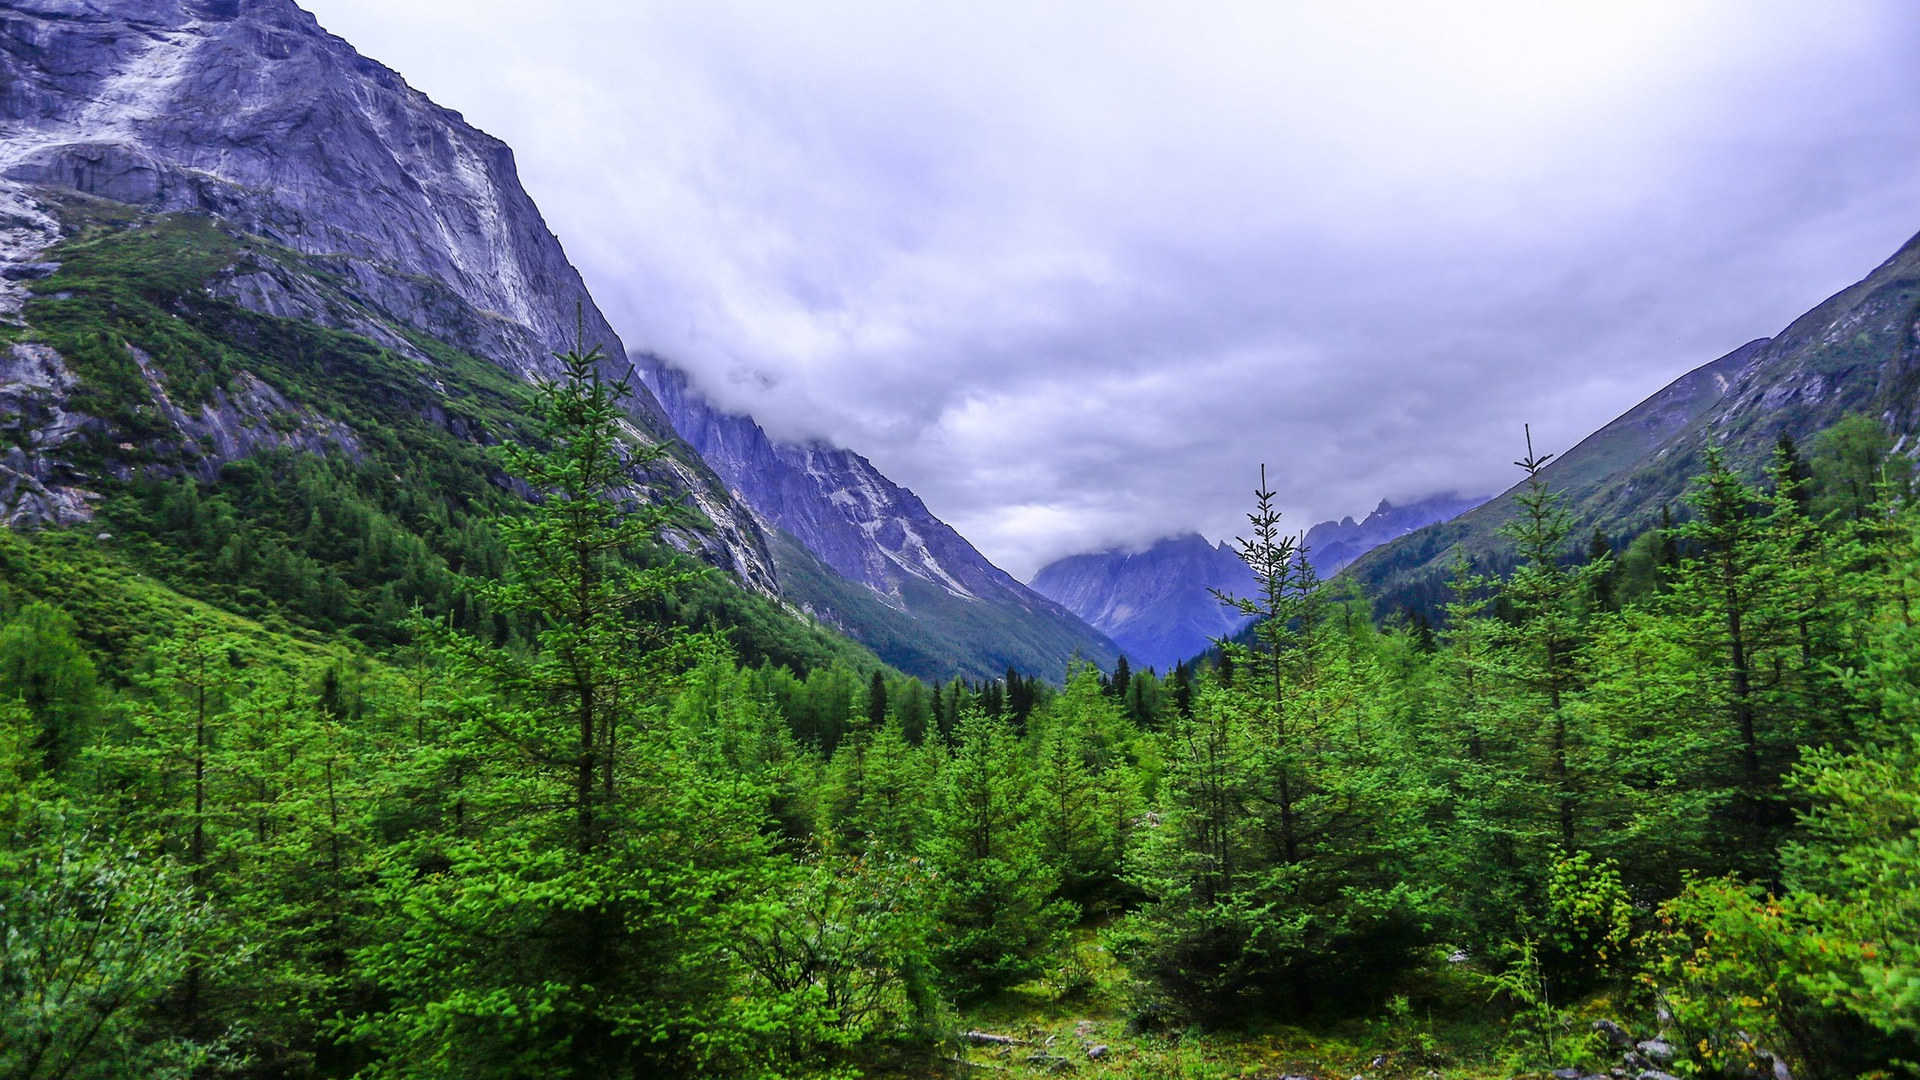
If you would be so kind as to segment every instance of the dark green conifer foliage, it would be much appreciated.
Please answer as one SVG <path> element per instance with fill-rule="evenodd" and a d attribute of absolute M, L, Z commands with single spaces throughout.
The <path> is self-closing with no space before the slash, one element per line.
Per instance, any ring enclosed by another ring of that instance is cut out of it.
<path fill-rule="evenodd" d="M 53 774 L 66 769 L 93 735 L 97 717 L 97 680 L 95 666 L 76 639 L 76 628 L 71 616 L 44 603 L 33 601 L 0 624 L 0 698 L 18 701 L 38 725 L 31 744 L 39 759 L 39 767 Z"/>
<path fill-rule="evenodd" d="M 1392 776 L 1406 758 L 1378 705 L 1361 690 L 1371 681 L 1378 644 L 1359 598 L 1328 599 L 1296 539 L 1283 535 L 1263 469 L 1241 554 L 1255 576 L 1256 597 L 1219 599 L 1256 619 L 1251 647 L 1227 642 L 1222 655 L 1235 663 L 1235 685 L 1204 684 L 1193 700 L 1191 719 L 1170 722 L 1163 737 L 1160 820 L 1137 831 L 1131 879 L 1147 901 L 1112 937 L 1113 945 L 1164 1004 L 1187 1016 L 1218 1022 L 1258 1007 L 1302 1012 L 1342 995 L 1364 998 L 1405 962 L 1419 937 L 1420 909 L 1431 896 L 1407 875 L 1423 799 L 1391 800 Z M 1337 955 L 1369 975 L 1333 983 L 1328 966 Z"/>
<path fill-rule="evenodd" d="M 475 583 L 491 609 L 524 616 L 535 628 L 529 650 L 507 649 L 449 629 L 437 634 L 484 775 L 476 780 L 471 838 L 451 840 L 432 856 L 440 870 L 420 880 L 406 867 L 385 880 L 378 898 L 389 927 L 360 958 L 392 1003 L 353 1031 L 404 1075 L 431 1068 L 472 1076 L 630 1076 L 692 1071 L 741 1048 L 728 1035 L 750 1021 L 726 1007 L 728 898 L 767 868 L 764 789 L 745 788 L 699 767 L 707 748 L 686 746 L 650 707 L 704 647 L 685 627 L 636 616 L 660 608 L 690 576 L 667 566 L 641 567 L 634 557 L 670 519 L 671 507 L 649 503 L 631 480 L 665 449 L 632 445 L 624 434 L 624 382 L 603 381 L 599 352 L 559 355 L 562 378 L 539 386 L 535 401 L 544 445 L 503 449 L 505 464 L 526 480 L 537 501 L 531 514 L 502 523 L 508 558 L 504 579 Z"/>

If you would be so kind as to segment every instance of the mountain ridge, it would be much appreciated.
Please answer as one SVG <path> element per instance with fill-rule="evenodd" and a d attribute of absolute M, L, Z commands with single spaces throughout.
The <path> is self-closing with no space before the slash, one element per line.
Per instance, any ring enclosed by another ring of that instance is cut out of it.
<path fill-rule="evenodd" d="M 524 382 L 558 374 L 552 354 L 580 341 L 604 347 L 603 375 L 620 379 L 630 369 L 623 346 L 518 179 L 510 148 L 411 87 L 396 72 L 361 55 L 288 0 L 239 3 L 136 0 L 109 11 L 71 0 L 33 0 L 12 6 L 0 34 L 0 259 L 14 282 L 54 274 L 37 256 L 62 238 L 57 218 L 34 193 L 74 192 L 149 212 L 205 214 L 311 260 L 296 271 L 269 258 L 207 286 L 250 310 L 356 333 L 421 364 L 420 379 L 434 381 L 434 361 L 410 334 L 421 331 L 498 365 Z M 705 527 L 676 530 L 675 541 L 755 590 L 773 596 L 778 584 L 764 535 L 701 461 L 678 457 L 635 486 L 665 482 L 700 510 Z M 46 441 L 7 463 L 0 485 L 11 521 L 72 522 L 89 516 L 89 489 L 68 482 L 75 469 Z M 671 439 L 671 424 L 643 386 L 629 401 L 630 435 L 651 443 Z M 227 459 L 221 446 L 195 455 L 196 438 L 181 427 L 180 443 L 203 476 Z M 18 287 L 0 305 L 17 312 L 26 297 Z M 338 288 L 316 284 L 315 274 L 337 275 Z"/>
<path fill-rule="evenodd" d="M 1657 523 L 1662 506 L 1676 507 L 1690 480 L 1704 468 L 1703 450 L 1709 441 L 1721 446 L 1732 467 L 1758 478 L 1781 434 L 1803 442 L 1853 412 L 1875 416 L 1911 455 L 1920 424 L 1920 234 L 1914 235 L 1869 273 L 1809 309 L 1773 336 L 1757 338 L 1686 372 L 1555 457 L 1541 475 L 1563 498 L 1576 538 L 1598 529 L 1616 541 L 1636 536 Z M 1512 517 L 1516 486 L 1453 521 L 1418 530 L 1361 557 L 1347 571 L 1373 596 L 1379 611 L 1435 607 L 1445 592 L 1443 583 L 1456 548 L 1486 567 L 1500 564 L 1499 527 Z"/>
<path fill-rule="evenodd" d="M 971 543 L 931 512 L 917 494 L 889 479 L 858 453 L 817 439 L 798 444 L 773 440 L 750 416 L 719 410 L 693 388 L 687 374 L 656 355 L 644 353 L 637 368 L 681 435 L 756 515 L 766 529 L 794 540 L 773 550 L 790 598 L 811 614 L 848 632 L 906 671 L 940 679 L 960 673 L 988 679 L 1013 668 L 1051 678 L 1062 677 L 1075 657 L 1107 667 L 1118 656 L 1117 646 L 1066 607 L 1029 588 L 986 559 Z M 808 555 L 841 578 L 862 587 L 884 611 L 843 589 L 833 588 L 801 561 Z M 951 641 L 966 656 L 942 655 L 912 643 L 914 627 L 924 634 Z"/>
<path fill-rule="evenodd" d="M 1053 598 L 1108 635 L 1133 662 L 1164 671 L 1240 631 L 1249 620 L 1220 602 L 1214 592 L 1250 597 L 1258 583 L 1228 542 L 1213 543 L 1195 531 L 1161 539 L 1143 549 L 1118 548 L 1064 557 L 1041 568 L 1029 582 L 1036 591 Z M 1321 521 L 1302 534 L 1310 562 L 1322 576 L 1329 576 L 1375 545 L 1434 521 L 1449 518 L 1486 500 L 1442 492 L 1397 507 L 1385 498 L 1364 520 Z"/>

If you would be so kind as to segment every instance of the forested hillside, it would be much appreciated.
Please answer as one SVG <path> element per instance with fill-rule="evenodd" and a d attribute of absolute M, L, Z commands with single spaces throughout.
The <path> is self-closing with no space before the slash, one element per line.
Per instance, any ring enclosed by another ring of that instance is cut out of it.
<path fill-rule="evenodd" d="M 1711 452 L 1652 568 L 1630 573 L 1609 557 L 1570 563 L 1567 515 L 1537 473 L 1522 487 L 1508 579 L 1456 576 L 1444 626 L 1373 624 L 1365 597 L 1319 584 L 1260 491 L 1243 553 L 1255 578 L 1256 634 L 1206 669 L 1110 680 L 1083 666 L 1056 692 L 1027 679 L 930 687 L 874 669 L 747 662 L 729 636 L 681 617 L 703 573 L 643 554 L 673 509 L 613 493 L 645 447 L 620 435 L 620 386 L 600 380 L 592 357 L 571 353 L 530 402 L 538 443 L 493 455 L 535 501 L 469 520 L 462 533 L 489 556 L 443 578 L 451 601 L 398 613 L 338 584 L 354 620 L 304 624 L 209 577 L 202 602 L 165 587 L 139 569 L 234 515 L 186 486 L 156 493 L 143 555 L 70 531 L 5 537 L 0 697 L 4 699 L 5 979 L 0 981 L 0 1063 L 14 1076 L 789 1076 L 994 1071 L 1142 1076 L 1506 1074 L 1560 1068 L 1696 1075 L 1838 1077 L 1884 1072 L 1916 1058 L 1920 653 L 1910 610 L 1920 581 L 1920 533 L 1905 466 L 1876 422 L 1853 419 L 1818 439 L 1807 459 L 1783 442 L 1764 487 L 1751 487 Z M 300 492 L 338 482 L 291 465 Z"/>

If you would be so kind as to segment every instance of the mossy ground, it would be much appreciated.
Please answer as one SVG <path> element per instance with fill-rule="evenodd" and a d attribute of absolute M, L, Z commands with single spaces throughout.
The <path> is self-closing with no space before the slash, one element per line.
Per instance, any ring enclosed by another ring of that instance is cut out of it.
<path fill-rule="evenodd" d="M 1074 934 L 1069 953 L 1053 974 L 1015 987 L 999 997 L 958 1011 L 955 1030 L 987 1032 L 1020 1040 L 1013 1046 L 958 1043 L 932 1071 L 896 1071 L 891 1076 L 1121 1077 L 1142 1080 L 1244 1080 L 1290 1076 L 1377 1080 L 1485 1080 L 1528 1072 L 1509 1050 L 1504 1013 L 1475 971 L 1440 960 L 1406 975 L 1375 1014 L 1287 1021 L 1256 1017 L 1240 1030 L 1143 1030 L 1135 1023 L 1132 991 L 1126 970 L 1100 944 L 1096 932 L 1084 929 Z M 1098 1059 L 1088 1055 L 1096 1045 L 1107 1049 Z"/>

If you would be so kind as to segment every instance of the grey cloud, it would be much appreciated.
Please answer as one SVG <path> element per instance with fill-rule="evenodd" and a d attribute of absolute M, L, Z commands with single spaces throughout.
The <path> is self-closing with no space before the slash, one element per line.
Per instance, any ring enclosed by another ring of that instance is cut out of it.
<path fill-rule="evenodd" d="M 1269 462 L 1291 524 L 1365 512 L 1380 498 L 1504 488 L 1522 421 L 1560 450 L 1685 370 L 1779 327 L 1892 252 L 1920 222 L 1920 26 L 1903 4 L 1626 3 L 1577 17 L 1560 5 L 1364 5 L 1140 4 L 558 4 L 540 21 L 506 0 L 311 0 L 321 22 L 516 147 L 523 177 L 629 345 L 669 355 L 721 404 L 750 411 L 779 437 L 823 436 L 861 451 L 1017 576 L 1070 551 L 1138 542 L 1196 527 L 1217 538 L 1236 531 L 1259 462 Z"/>

